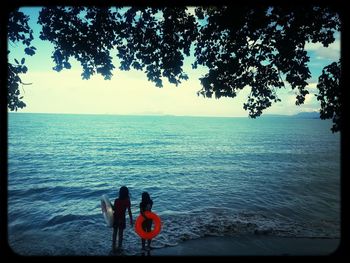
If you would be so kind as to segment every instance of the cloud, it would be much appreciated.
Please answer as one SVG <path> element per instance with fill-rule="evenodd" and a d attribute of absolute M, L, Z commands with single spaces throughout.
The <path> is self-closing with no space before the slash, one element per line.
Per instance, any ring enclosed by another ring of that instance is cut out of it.
<path fill-rule="evenodd" d="M 325 47 L 320 43 L 306 43 L 305 45 L 305 49 L 313 54 L 315 58 L 321 60 L 321 59 L 325 59 L 335 61 L 339 59 L 340 57 L 340 39 L 338 38 L 331 44 L 327 47 Z"/>
<path fill-rule="evenodd" d="M 277 92 L 278 96 L 281 100 L 281 102 L 273 103 L 271 107 L 265 110 L 263 114 L 282 114 L 291 115 L 295 114 L 299 112 L 310 111 L 319 111 L 320 105 L 317 100 L 315 95 L 318 91 L 316 87 L 317 83 L 313 82 L 309 84 L 307 88 L 306 88 L 310 93 L 305 96 L 304 104 L 298 106 L 295 104 L 296 100 L 296 96 L 297 90 L 292 90 L 288 84 L 285 89 L 279 89 Z"/>
<path fill-rule="evenodd" d="M 307 87 L 307 90 L 311 93 L 309 94 L 313 93 L 311 94 L 317 94 L 318 92 L 317 83 L 315 82 L 311 82 L 313 83 L 309 83 Z"/>
<path fill-rule="evenodd" d="M 286 89 L 279 90 L 278 93 L 284 90 L 284 93 L 295 96 L 298 94 L 298 89 L 291 89 L 291 87 L 289 83 L 285 81 L 284 80 L 284 84 L 286 88 Z M 318 93 L 317 84 L 319 83 L 315 82 L 311 82 L 306 86 L 306 90 L 308 90 L 310 94 L 314 94 Z"/>

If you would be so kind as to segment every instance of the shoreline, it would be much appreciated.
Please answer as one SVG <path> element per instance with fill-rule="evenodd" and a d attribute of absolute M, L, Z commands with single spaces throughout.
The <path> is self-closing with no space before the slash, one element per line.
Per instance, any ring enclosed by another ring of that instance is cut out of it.
<path fill-rule="evenodd" d="M 341 250 L 337 251 L 341 241 L 341 238 L 317 238 L 295 237 L 283 237 L 263 235 L 251 235 L 223 236 L 209 236 L 183 241 L 174 246 L 170 246 L 154 248 L 148 251 L 141 251 L 139 242 L 136 247 L 123 249 L 122 251 L 113 251 L 109 249 L 109 242 L 100 245 L 100 251 L 88 251 L 91 253 L 85 253 L 82 251 L 66 247 L 45 247 L 44 237 L 39 243 L 37 248 L 28 249 L 28 247 L 21 247 L 21 243 L 14 247 L 9 244 L 13 253 L 22 256 L 153 256 L 157 257 L 182 256 L 272 256 L 328 256 L 335 252 L 344 253 Z"/>
<path fill-rule="evenodd" d="M 225 236 L 223 237 L 205 237 L 197 239 L 185 241 L 174 246 L 151 250 L 148 255 L 153 256 L 325 256 L 330 255 L 336 251 L 340 244 L 340 238 L 310 238 L 263 236 L 241 236 L 231 237 Z"/>

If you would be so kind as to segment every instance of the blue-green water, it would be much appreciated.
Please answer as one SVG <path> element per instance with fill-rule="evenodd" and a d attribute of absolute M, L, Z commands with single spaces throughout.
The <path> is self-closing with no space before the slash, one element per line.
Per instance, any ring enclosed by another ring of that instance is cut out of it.
<path fill-rule="evenodd" d="M 290 237 L 340 237 L 340 135 L 330 133 L 331 122 L 314 119 L 278 118 L 263 118 L 259 119 L 155 116 L 70 115 L 56 114 L 19 114 L 10 113 L 8 125 L 8 217 L 9 244 L 16 253 L 34 255 L 107 255 L 111 249 L 112 231 L 107 227 L 101 214 L 100 201 L 101 194 L 107 194 L 111 200 L 115 198 L 120 186 L 127 185 L 131 193 L 132 212 L 135 220 L 139 213 L 138 207 L 142 191 L 148 191 L 154 202 L 153 209 L 162 219 L 162 231 L 152 242 L 157 247 L 175 245 L 182 241 L 208 235 L 243 235 L 260 234 Z M 131 255 L 141 248 L 141 241 L 128 224 L 124 234 L 124 248 Z"/>

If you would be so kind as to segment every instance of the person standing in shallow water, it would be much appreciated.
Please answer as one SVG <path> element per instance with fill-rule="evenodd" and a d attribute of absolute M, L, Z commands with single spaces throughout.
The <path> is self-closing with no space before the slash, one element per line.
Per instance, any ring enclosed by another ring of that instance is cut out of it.
<path fill-rule="evenodd" d="M 147 218 L 144 213 L 146 211 L 151 211 L 153 205 L 153 201 L 151 200 L 150 196 L 147 192 L 143 192 L 142 195 L 142 199 L 140 203 L 140 212 L 141 214 L 145 219 L 142 224 L 142 227 L 145 232 L 151 232 L 152 222 L 152 220 Z M 145 250 L 145 239 L 141 238 L 142 245 L 142 249 Z M 151 239 L 150 239 L 148 240 L 147 241 L 147 248 L 150 249 Z"/>
<path fill-rule="evenodd" d="M 128 210 L 131 228 L 133 225 L 133 221 L 132 217 L 130 197 L 128 188 L 126 186 L 122 186 L 119 191 L 119 198 L 115 199 L 114 204 L 114 217 L 112 246 L 112 250 L 115 251 L 116 242 L 116 238 L 119 230 L 118 243 L 118 247 L 119 251 L 122 247 L 123 237 L 123 232 L 126 227 L 126 217 L 125 213 L 127 208 Z"/>

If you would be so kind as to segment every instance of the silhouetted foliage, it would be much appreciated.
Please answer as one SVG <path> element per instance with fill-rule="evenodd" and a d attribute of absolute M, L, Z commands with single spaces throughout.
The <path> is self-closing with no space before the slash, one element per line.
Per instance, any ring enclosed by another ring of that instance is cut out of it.
<path fill-rule="evenodd" d="M 338 18 L 331 10 L 312 7 L 273 8 L 259 7 L 254 8 L 230 6 L 222 8 L 200 8 L 196 10 L 199 16 L 208 17 L 208 24 L 202 28 L 199 35 L 195 53 L 197 60 L 194 65 L 200 64 L 208 67 L 210 72 L 200 79 L 203 87 L 199 93 L 210 98 L 214 92 L 216 98 L 224 97 L 235 97 L 238 90 L 242 89 L 247 86 L 251 87 L 251 92 L 248 98 L 248 102 L 244 104 L 244 109 L 248 110 L 250 116 L 254 118 L 261 115 L 262 111 L 271 106 L 272 102 L 280 101 L 275 90 L 284 86 L 283 73 L 286 82 L 290 84 L 292 89 L 297 89 L 296 106 L 304 103 L 305 95 L 309 93 L 305 88 L 308 84 L 306 80 L 311 77 L 307 64 L 309 57 L 304 49 L 305 43 L 309 41 L 314 42 L 321 42 L 325 47 L 334 41 L 333 30 L 339 30 L 340 23 Z"/>
<path fill-rule="evenodd" d="M 308 66 L 309 58 L 305 46 L 306 42 L 321 43 L 326 47 L 334 41 L 334 32 L 340 30 L 340 19 L 337 11 L 327 7 L 304 6 L 286 7 L 270 7 L 262 5 L 253 7 L 247 6 L 197 7 L 194 14 L 187 12 L 187 7 L 162 7 L 152 8 L 140 7 L 122 8 L 74 7 L 55 7 L 43 8 L 40 12 L 38 23 L 43 26 L 39 38 L 52 42 L 55 48 L 51 57 L 55 63 L 54 71 L 71 68 L 70 58 L 74 57 L 83 67 L 82 78 L 87 79 L 97 72 L 109 80 L 112 76 L 112 72 L 115 67 L 112 62 L 111 51 L 116 50 L 121 70 L 137 69 L 145 72 L 149 80 L 159 87 L 163 87 L 162 78 L 166 78 L 171 83 L 176 85 L 189 78 L 183 70 L 184 56 L 190 56 L 191 45 L 194 47 L 195 60 L 192 66 L 196 68 L 200 65 L 208 67 L 209 72 L 200 78 L 202 88 L 197 94 L 206 97 L 235 97 L 239 91 L 246 87 L 252 89 L 247 101 L 243 106 L 252 118 L 256 118 L 273 103 L 279 101 L 277 91 L 288 83 L 296 92 L 296 105 L 303 104 L 308 93 L 307 81 L 311 76 Z M 341 126 L 339 77 L 340 79 L 340 62 L 325 67 L 319 81 L 317 99 L 321 101 L 321 118 L 332 118 L 334 122 L 333 131 L 339 130 Z M 9 25 L 10 32 L 9 39 L 15 41 L 23 40 L 23 33 L 28 33 L 26 17 L 19 19 L 19 12 L 15 12 L 13 20 L 24 27 L 19 30 Z M 26 36 L 27 54 L 31 55 L 34 51 L 30 44 L 31 39 Z M 11 89 L 15 91 L 19 89 L 14 85 Z"/>
<path fill-rule="evenodd" d="M 322 71 L 317 88 L 319 89 L 319 93 L 316 99 L 321 101 L 320 119 L 333 119 L 333 125 L 332 130 L 333 132 L 341 130 L 342 126 L 341 125 L 341 91 L 340 87 L 341 67 L 340 63 L 333 62 L 333 63 L 325 67 Z"/>
<path fill-rule="evenodd" d="M 26 46 L 24 50 L 26 54 L 31 55 L 35 54 L 35 47 L 31 46 L 31 42 L 33 39 L 33 32 L 28 23 L 29 17 L 25 15 L 17 10 L 15 10 L 9 15 L 8 28 L 8 38 L 9 44 L 19 42 Z M 8 61 L 8 89 L 7 104 L 9 109 L 13 111 L 26 106 L 26 104 L 22 100 L 23 96 L 20 96 L 20 85 L 26 85 L 22 81 L 19 75 L 27 72 L 27 68 L 24 64 L 25 62 L 25 58 L 21 58 L 21 63 L 16 59 L 14 59 L 15 64 L 13 64 Z"/>
<path fill-rule="evenodd" d="M 165 77 L 172 83 L 177 84 L 188 77 L 182 72 L 183 58 L 183 53 L 189 56 L 191 43 L 195 40 L 197 29 L 194 17 L 186 13 L 184 8 L 131 8 L 124 12 L 119 9 L 87 8 L 73 8 L 56 7 L 52 8 L 43 8 L 39 17 L 39 22 L 43 27 L 40 37 L 43 40 L 48 40 L 56 46 L 52 57 L 56 65 L 55 70 L 59 71 L 70 66 L 69 58 L 74 57 L 80 62 L 83 68 L 82 78 L 89 79 L 94 73 L 100 73 L 107 79 L 111 78 L 114 67 L 110 53 L 110 49 L 117 48 L 121 70 L 128 70 L 132 67 L 138 70 L 145 70 L 149 80 L 155 82 L 157 87 L 162 87 L 161 77 Z M 159 19 L 159 12 L 162 12 L 162 19 Z"/>

